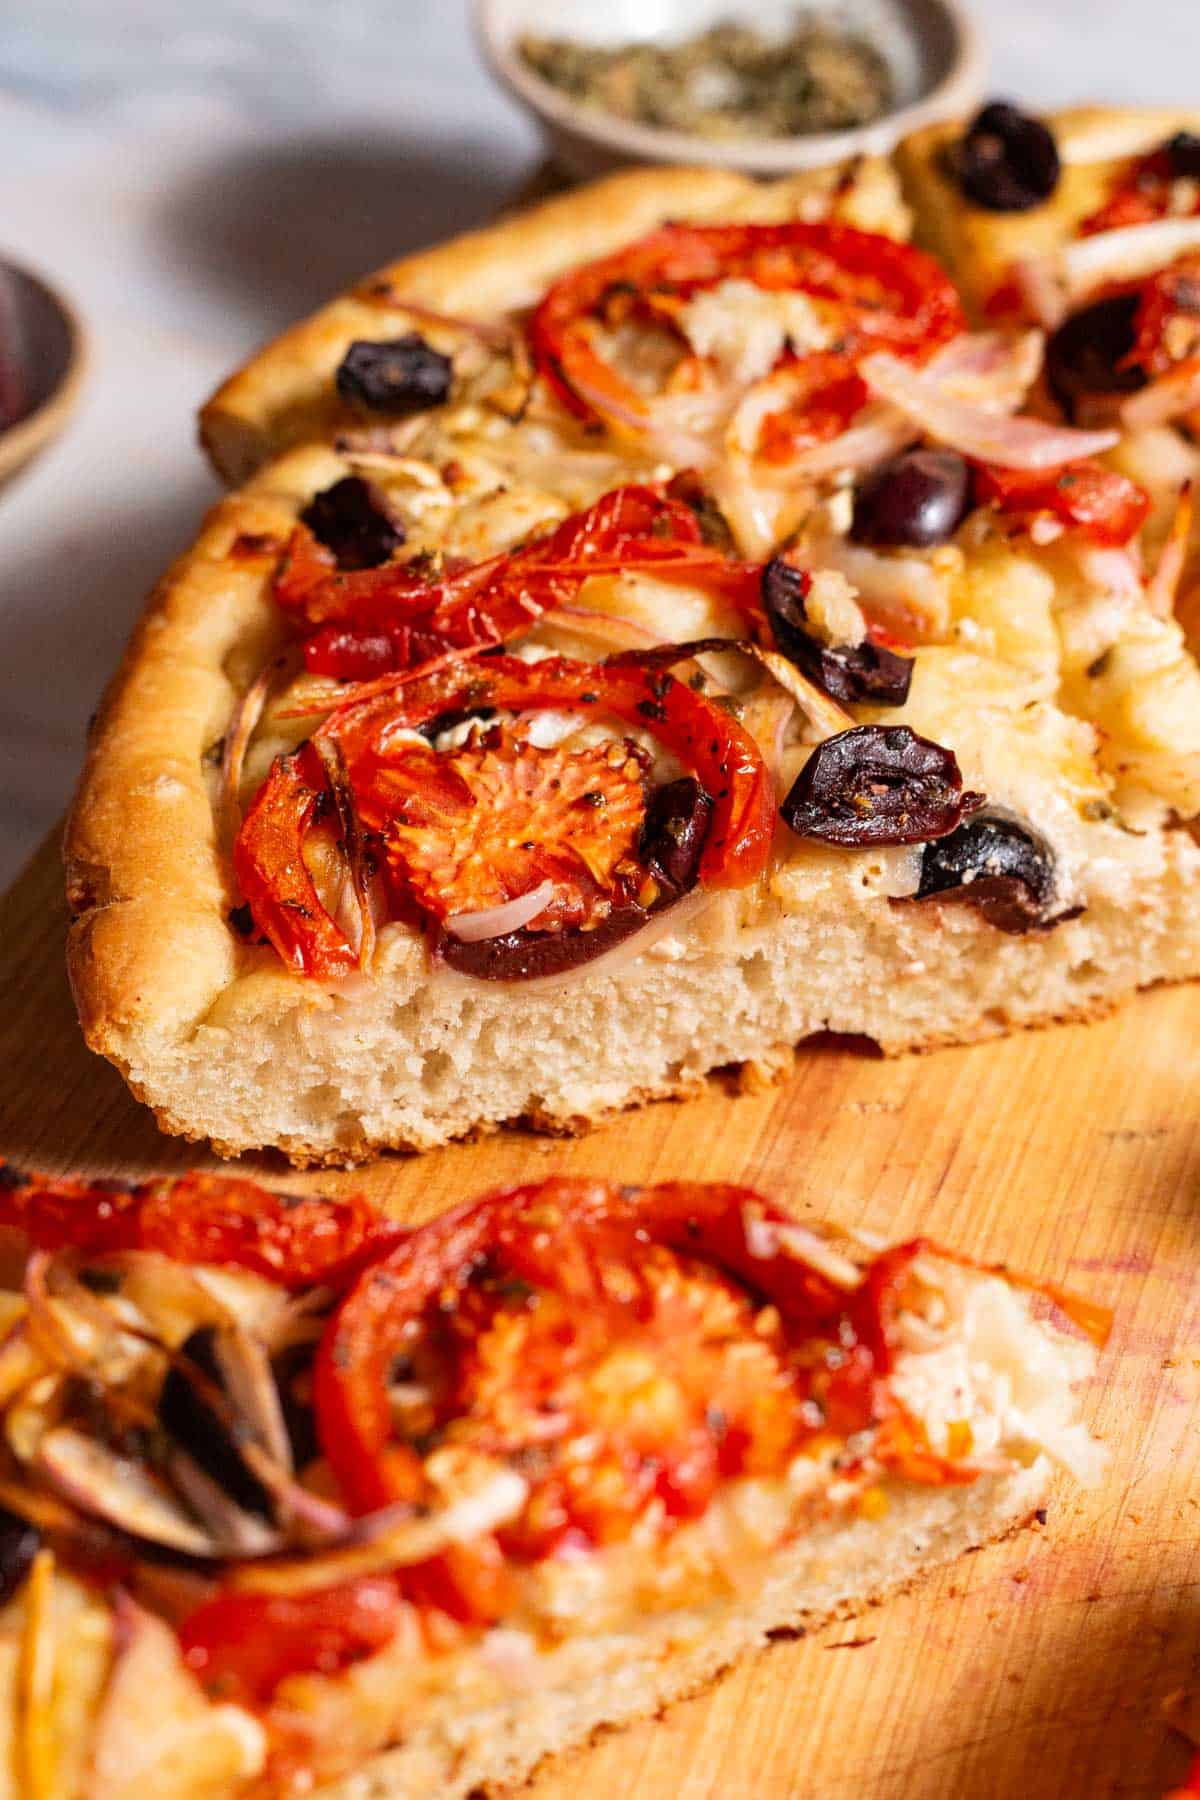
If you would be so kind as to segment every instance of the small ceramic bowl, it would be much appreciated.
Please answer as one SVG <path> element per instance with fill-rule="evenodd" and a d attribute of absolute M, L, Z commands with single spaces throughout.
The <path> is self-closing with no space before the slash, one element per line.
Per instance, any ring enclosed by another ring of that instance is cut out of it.
<path fill-rule="evenodd" d="M 835 19 L 877 44 L 892 68 L 898 103 L 879 121 L 844 131 L 789 137 L 721 141 L 634 123 L 583 105 L 537 76 L 520 56 L 516 43 L 526 31 L 608 46 L 642 40 L 682 41 L 721 21 L 744 21 L 767 33 L 788 31 L 799 8 L 790 0 L 646 0 L 473 0 L 476 31 L 486 59 L 500 82 L 542 124 L 553 159 L 569 174 L 587 178 L 619 165 L 639 162 L 701 164 L 761 175 L 779 175 L 865 152 L 882 153 L 916 126 L 972 109 L 983 93 L 983 59 L 976 33 L 959 0 L 844 0 L 828 9 Z"/>
<path fill-rule="evenodd" d="M 35 457 L 61 431 L 77 400 L 83 372 L 84 346 L 82 327 L 72 308 L 46 282 L 26 268 L 0 258 L 0 486 L 4 485 Z"/>

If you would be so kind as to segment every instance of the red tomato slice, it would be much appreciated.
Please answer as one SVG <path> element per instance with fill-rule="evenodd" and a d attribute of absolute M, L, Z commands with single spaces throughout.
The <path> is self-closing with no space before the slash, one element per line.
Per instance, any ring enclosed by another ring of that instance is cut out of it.
<path fill-rule="evenodd" d="M 839 349 L 849 358 L 880 348 L 913 353 L 932 349 L 966 327 L 955 286 L 931 257 L 891 239 L 839 224 L 792 221 L 784 224 L 669 225 L 611 255 L 570 271 L 550 288 L 533 315 L 527 332 L 535 366 L 568 408 L 580 417 L 593 418 L 596 410 L 581 390 L 611 399 L 619 416 L 649 421 L 646 398 L 597 353 L 592 342 L 593 327 L 615 307 L 619 313 L 637 305 L 668 319 L 673 305 L 731 278 L 747 280 L 767 290 L 801 292 L 819 302 L 838 324 Z"/>
<path fill-rule="evenodd" d="M 1078 233 L 1083 236 L 1152 222 L 1169 216 L 1178 216 L 1179 195 L 1182 186 L 1172 174 L 1170 159 L 1163 146 L 1129 163 L 1116 179 L 1109 197 L 1102 206 L 1082 221 Z M 1200 213 L 1200 192 L 1186 210 L 1192 214 Z"/>
<path fill-rule="evenodd" d="M 418 728 L 442 714 L 485 707 L 522 712 L 554 709 L 610 715 L 646 730 L 692 769 L 713 801 L 713 815 L 700 866 L 701 881 L 712 887 L 740 887 L 755 881 L 765 868 L 774 827 L 774 789 L 755 740 L 728 712 L 664 671 L 627 662 L 588 663 L 555 656 L 533 664 L 505 656 L 490 656 L 398 684 L 364 705 L 345 704 L 322 729 L 339 738 L 355 790 L 370 791 L 375 770 L 387 763 L 389 736 L 398 730 Z"/>
<path fill-rule="evenodd" d="M 395 1434 L 389 1388 L 398 1355 L 415 1355 L 431 1305 L 446 1317 L 464 1305 L 473 1275 L 486 1268 L 506 1291 L 514 1283 L 540 1295 L 551 1316 L 537 1355 L 525 1338 L 512 1361 L 499 1361 L 504 1418 L 510 1421 L 518 1392 L 526 1395 L 517 1438 L 504 1442 L 509 1454 L 521 1447 L 520 1432 L 548 1442 L 564 1430 L 562 1406 L 556 1396 L 564 1368 L 580 1369 L 571 1360 L 578 1337 L 591 1321 L 606 1345 L 628 1329 L 628 1307 L 646 1321 L 660 1302 L 638 1292 L 638 1274 L 657 1245 L 733 1279 L 778 1309 L 782 1341 L 794 1345 L 826 1340 L 838 1348 L 831 1365 L 817 1355 L 804 1360 L 803 1397 L 819 1402 L 810 1427 L 849 1435 L 878 1415 L 880 1382 L 891 1367 L 890 1330 L 894 1292 L 920 1244 L 889 1252 L 864 1286 L 849 1296 L 794 1258 L 753 1242 L 754 1222 L 787 1223 L 787 1216 L 746 1189 L 717 1184 L 675 1184 L 642 1190 L 582 1179 L 559 1179 L 500 1193 L 449 1212 L 421 1228 L 359 1281 L 328 1324 L 316 1361 L 314 1389 L 321 1444 L 350 1503 L 364 1512 L 397 1499 L 419 1499 L 423 1488 L 421 1457 Z M 703 1504 L 720 1467 L 711 1443 L 699 1500 Z M 477 1371 L 467 1385 L 472 1419 L 484 1413 Z M 656 1474 L 675 1461 L 661 1445 L 653 1456 Z M 718 1334 L 693 1330 L 681 1339 L 692 1348 Z M 730 1427 L 729 1415 L 709 1423 L 710 1437 Z M 697 1495 L 675 1501 L 678 1511 L 694 1510 Z M 487 1354 L 494 1366 L 500 1352 L 492 1342 Z M 669 1366 L 671 1332 L 661 1351 Z"/>
<path fill-rule="evenodd" d="M 383 1255 L 406 1235 L 405 1228 L 383 1217 L 363 1196 L 335 1199 L 277 1194 L 248 1180 L 196 1173 L 132 1185 L 24 1175 L 0 1164 L 0 1223 L 25 1231 L 40 1250 L 74 1248 L 86 1254 L 104 1255 L 128 1251 L 152 1251 L 179 1261 L 242 1268 L 294 1290 L 313 1285 L 340 1285 L 353 1278 L 370 1261 Z"/>
<path fill-rule="evenodd" d="M 309 831 L 327 807 L 325 776 L 316 753 L 307 745 L 298 752 L 276 758 L 245 817 L 234 844 L 232 858 L 237 881 L 259 931 L 268 938 L 286 965 L 299 973 L 318 973 L 328 978 L 347 975 L 358 967 L 358 956 L 323 905 L 302 854 Z"/>
<path fill-rule="evenodd" d="M 321 729 L 340 743 L 353 793 L 369 829 L 385 829 L 389 765 L 395 758 L 394 733 L 421 727 L 441 715 L 487 707 L 522 712 L 552 709 L 607 714 L 648 730 L 693 770 L 714 804 L 700 865 L 700 880 L 709 887 L 740 887 L 755 881 L 765 868 L 775 827 L 774 787 L 755 740 L 730 714 L 665 671 L 626 663 L 592 664 L 555 656 L 532 664 L 502 655 L 473 660 L 461 658 L 430 673 L 389 678 L 383 691 L 368 699 L 352 694 Z M 307 974 L 335 978 L 358 966 L 354 950 L 322 905 L 303 859 L 304 839 L 314 820 L 317 802 L 311 787 L 317 757 L 307 749 L 300 758 L 280 758 L 248 813 L 234 847 L 234 865 L 255 922 L 292 969 Z"/>
<path fill-rule="evenodd" d="M 265 1703 L 283 1679 L 301 1673 L 333 1673 L 385 1646 L 394 1636 L 407 1605 L 395 1576 L 372 1576 L 290 1598 L 225 1590 L 184 1619 L 179 1634 L 186 1662 L 213 1698 L 253 1705 Z"/>
<path fill-rule="evenodd" d="M 722 597 L 756 621 L 760 619 L 757 565 L 739 562 L 704 544 L 692 509 L 654 486 L 630 485 L 611 492 L 523 548 L 471 564 L 449 564 L 436 575 L 405 561 L 344 574 L 304 526 L 297 526 L 275 582 L 275 599 L 308 636 L 303 649 L 309 670 L 343 679 L 363 679 L 387 670 L 416 667 L 448 649 L 474 649 L 506 642 L 528 630 L 544 613 L 571 600 L 586 580 L 596 574 L 636 572 L 697 586 Z"/>
<path fill-rule="evenodd" d="M 1185 361 L 1200 356 L 1200 254 L 1190 252 L 1136 287 L 1140 296 L 1135 322 L 1135 345 L 1127 361 L 1140 367 L 1152 378 L 1169 373 Z"/>
<path fill-rule="evenodd" d="M 1094 543 L 1106 546 L 1127 545 L 1145 522 L 1151 506 L 1150 496 L 1141 486 L 1124 475 L 1089 459 L 1050 471 L 1018 471 L 987 464 L 976 465 L 976 492 L 979 500 L 996 502 L 1004 511 L 1026 515 L 1049 514 L 1069 528 L 1078 529 Z"/>

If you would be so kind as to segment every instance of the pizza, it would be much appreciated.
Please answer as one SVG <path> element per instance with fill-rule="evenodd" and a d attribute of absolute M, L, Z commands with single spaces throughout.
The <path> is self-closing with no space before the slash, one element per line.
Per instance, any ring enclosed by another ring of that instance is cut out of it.
<path fill-rule="evenodd" d="M 0 1791 L 38 1800 L 193 1800 L 280 1795 L 458 1796 L 525 1776 L 543 1757 L 694 1690 L 772 1633 L 854 1612 L 915 1577 L 1026 1522 L 1044 1503 L 1054 1467 L 1089 1483 L 1104 1462 L 1077 1409 L 1106 1321 L 1088 1304 L 919 1240 L 894 1246 L 803 1223 L 748 1189 L 690 1182 L 642 1188 L 564 1177 L 494 1193 L 407 1229 L 359 1199 L 279 1195 L 244 1180 L 195 1173 L 138 1184 L 34 1177 L 0 1164 L 0 1222 L 11 1245 L 0 1342 Z"/>
<path fill-rule="evenodd" d="M 1065 415 L 1046 388 L 1047 332 L 1018 307 L 982 319 L 960 255 L 913 244 L 898 170 L 876 161 L 775 184 L 697 171 L 644 171 L 594 185 L 380 273 L 254 358 L 203 409 L 202 434 L 220 470 L 240 482 L 159 588 L 100 715 L 67 839 L 71 976 L 85 1033 L 170 1129 L 233 1152 L 271 1144 L 299 1163 L 351 1163 L 384 1146 L 427 1146 L 517 1120 L 568 1131 L 639 1099 L 686 1093 L 717 1066 L 782 1071 L 797 1041 L 832 1029 L 898 1052 L 1102 1012 L 1141 986 L 1200 970 L 1200 678 L 1175 609 L 1188 593 L 1192 443 L 1175 425 L 1129 434 L 1119 416 Z M 913 147 L 900 160 L 917 215 L 968 216 L 923 197 Z"/>

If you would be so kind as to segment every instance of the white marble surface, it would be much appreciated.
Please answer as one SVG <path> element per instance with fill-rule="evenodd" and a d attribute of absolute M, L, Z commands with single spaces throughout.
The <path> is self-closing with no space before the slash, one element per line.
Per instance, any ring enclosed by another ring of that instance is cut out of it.
<path fill-rule="evenodd" d="M 252 345 L 371 266 L 489 215 L 537 154 L 531 127 L 492 87 L 471 45 L 464 0 L 128 0 L 20 0 L 0 10 L 0 249 L 34 263 L 72 295 L 91 329 L 92 362 L 83 405 L 62 440 L 0 498 L 0 883 L 14 872 L 66 801 L 81 753 L 85 724 L 150 583 L 187 540 L 214 488 L 194 448 L 193 409 L 218 377 Z M 975 0 L 991 53 L 995 88 L 1045 105 L 1089 96 L 1130 102 L 1184 100 L 1200 86 L 1200 14 L 1191 0 Z"/>

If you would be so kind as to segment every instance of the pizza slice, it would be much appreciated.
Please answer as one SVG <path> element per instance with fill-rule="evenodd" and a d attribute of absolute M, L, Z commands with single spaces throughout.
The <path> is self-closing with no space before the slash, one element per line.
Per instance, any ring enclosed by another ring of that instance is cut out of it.
<path fill-rule="evenodd" d="M 195 1174 L 138 1185 L 35 1178 L 0 1166 L 0 1222 L 27 1245 L 4 1291 L 0 1368 L 0 1786 L 34 1800 L 181 1800 L 304 1792 L 447 1797 L 522 1778 L 544 1757 L 695 1690 L 775 1632 L 844 1615 L 1026 1521 L 1046 1500 L 1054 1468 L 1091 1483 L 1104 1459 L 1078 1415 L 1075 1387 L 1089 1375 L 1106 1323 L 1093 1307 L 918 1240 L 892 1248 L 794 1218 L 746 1188 L 683 1183 L 643 1188 L 561 1177 L 497 1193 L 407 1230 L 358 1200 L 273 1195 L 247 1181 Z"/>

